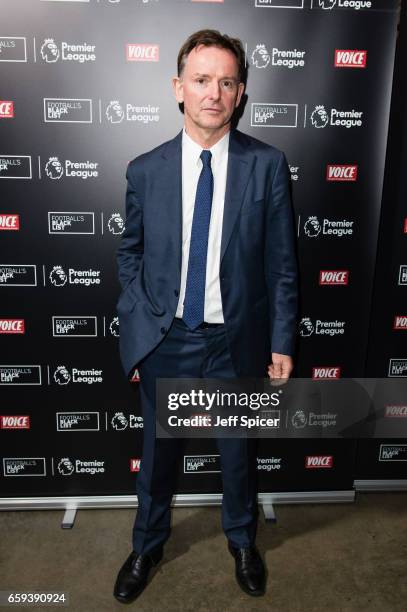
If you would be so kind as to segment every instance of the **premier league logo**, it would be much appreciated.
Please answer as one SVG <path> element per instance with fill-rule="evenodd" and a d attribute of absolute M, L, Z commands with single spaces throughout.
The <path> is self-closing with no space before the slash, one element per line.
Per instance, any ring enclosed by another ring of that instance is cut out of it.
<path fill-rule="evenodd" d="M 41 55 L 43 59 L 48 63 L 55 63 L 59 59 L 60 55 L 59 49 L 54 41 L 51 37 L 50 39 L 45 39 L 43 44 L 41 47 Z"/>
<path fill-rule="evenodd" d="M 311 121 L 312 125 L 316 128 L 324 128 L 328 123 L 329 119 L 328 114 L 323 105 L 317 105 L 311 115 Z"/>
<path fill-rule="evenodd" d="M 111 123 L 119 123 L 123 120 L 124 116 L 124 111 L 118 100 L 115 100 L 110 102 L 106 110 L 106 114 L 107 120 Z"/>
<path fill-rule="evenodd" d="M 54 373 L 54 378 L 55 382 L 59 385 L 65 385 L 69 383 L 71 379 L 70 373 L 69 372 L 65 366 L 58 366 Z"/>
<path fill-rule="evenodd" d="M 50 179 L 60 179 L 63 174 L 63 169 L 62 165 L 58 159 L 58 157 L 50 157 L 48 161 L 45 166 L 45 171 L 47 175 Z"/>
<path fill-rule="evenodd" d="M 265 68 L 269 63 L 271 58 L 264 44 L 258 44 L 254 50 L 251 57 L 253 65 L 259 68 Z"/>
<path fill-rule="evenodd" d="M 316 216 L 309 216 L 308 219 L 304 225 L 304 229 L 305 233 L 308 237 L 315 237 L 319 235 L 321 231 L 321 226 Z"/>
<path fill-rule="evenodd" d="M 49 275 L 49 278 L 51 282 L 54 286 L 63 286 L 66 284 L 67 280 L 67 275 L 66 273 L 61 266 L 54 266 Z"/>

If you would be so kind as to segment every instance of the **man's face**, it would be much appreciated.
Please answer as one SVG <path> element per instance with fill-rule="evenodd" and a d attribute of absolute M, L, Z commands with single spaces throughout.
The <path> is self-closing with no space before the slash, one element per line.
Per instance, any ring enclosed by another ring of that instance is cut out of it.
<path fill-rule="evenodd" d="M 173 82 L 176 99 L 180 103 L 184 102 L 184 110 L 186 127 L 192 123 L 195 127 L 208 130 L 217 130 L 229 123 L 235 108 L 239 105 L 244 89 L 244 84 L 239 82 L 237 59 L 231 51 L 221 48 L 200 45 L 192 50 L 188 55 L 183 72 L 180 78 L 175 78 Z"/>

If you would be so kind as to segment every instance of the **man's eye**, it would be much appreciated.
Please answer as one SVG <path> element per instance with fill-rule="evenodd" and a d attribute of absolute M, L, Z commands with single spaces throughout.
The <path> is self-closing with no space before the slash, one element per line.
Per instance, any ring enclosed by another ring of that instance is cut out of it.
<path fill-rule="evenodd" d="M 226 89 L 230 89 L 233 88 L 233 81 L 224 81 L 223 84 Z"/>
<path fill-rule="evenodd" d="M 203 84 L 205 83 L 205 79 L 201 78 L 197 79 L 197 81 L 199 84 Z"/>

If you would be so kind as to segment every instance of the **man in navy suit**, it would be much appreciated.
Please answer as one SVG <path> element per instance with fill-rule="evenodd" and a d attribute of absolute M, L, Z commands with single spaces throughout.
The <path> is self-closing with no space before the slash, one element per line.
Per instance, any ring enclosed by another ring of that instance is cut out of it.
<path fill-rule="evenodd" d="M 191 35 L 181 48 L 178 57 L 178 75 L 173 81 L 176 100 L 183 106 L 184 128 L 174 139 L 133 160 L 127 169 L 126 225 L 117 254 L 119 280 L 123 289 L 117 304 L 120 327 L 120 349 L 123 366 L 129 379 L 138 368 L 144 424 L 144 440 L 140 471 L 137 478 L 138 509 L 133 529 L 133 550 L 119 572 L 113 594 L 119 601 L 128 602 L 136 598 L 146 586 L 151 569 L 162 559 L 164 544 L 170 533 L 171 506 L 180 440 L 155 438 L 155 382 L 157 378 L 221 378 L 254 377 L 288 378 L 292 370 L 297 308 L 297 271 L 289 171 L 284 152 L 231 128 L 231 121 L 244 93 L 246 77 L 244 52 L 241 42 L 213 30 L 204 30 Z M 230 552 L 235 559 L 237 582 L 249 595 L 262 595 L 265 590 L 265 569 L 255 544 L 257 521 L 256 459 L 255 440 L 246 438 L 218 438 L 223 484 L 222 523 Z"/>

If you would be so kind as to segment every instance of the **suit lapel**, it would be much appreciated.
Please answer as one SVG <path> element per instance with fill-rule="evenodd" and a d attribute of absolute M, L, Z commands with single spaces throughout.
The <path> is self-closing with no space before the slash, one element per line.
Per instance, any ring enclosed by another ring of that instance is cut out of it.
<path fill-rule="evenodd" d="M 253 169 L 255 157 L 248 149 L 249 144 L 246 141 L 242 142 L 245 136 L 233 129 L 230 135 L 227 174 L 225 196 L 223 219 L 221 245 L 220 261 L 221 263 L 230 239 L 244 196 L 247 184 Z"/>
<path fill-rule="evenodd" d="M 182 131 L 172 140 L 168 142 L 161 155 L 165 161 L 161 170 L 162 172 L 161 181 L 165 188 L 164 200 L 166 201 L 170 212 L 169 219 L 169 227 L 165 228 L 165 232 L 170 238 L 172 245 L 172 251 L 175 255 L 175 262 L 177 273 L 181 274 L 182 250 Z M 172 263 L 168 261 L 168 266 Z"/>

